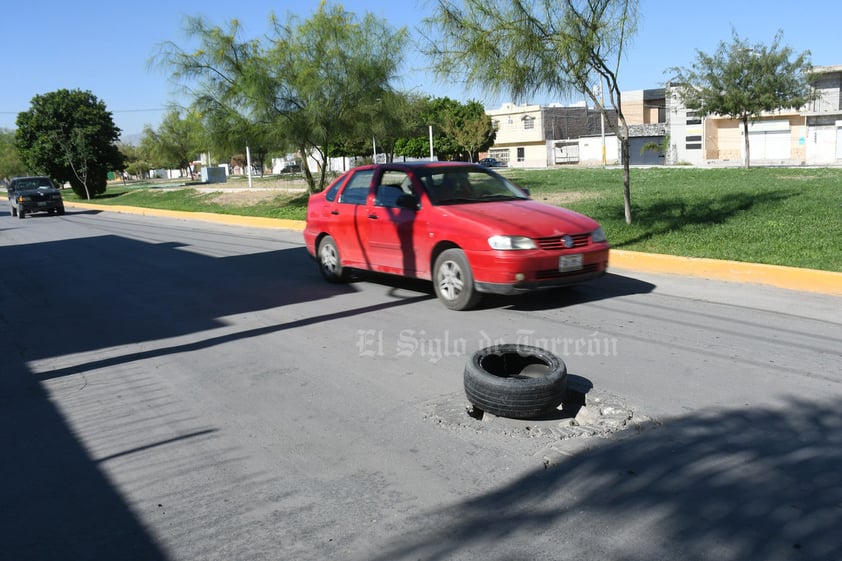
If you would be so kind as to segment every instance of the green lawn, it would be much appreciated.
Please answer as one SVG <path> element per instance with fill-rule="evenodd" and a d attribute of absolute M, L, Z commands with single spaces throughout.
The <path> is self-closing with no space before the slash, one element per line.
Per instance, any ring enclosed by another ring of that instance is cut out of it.
<path fill-rule="evenodd" d="M 625 225 L 622 192 L 622 170 L 567 168 L 551 170 L 513 170 L 505 172 L 519 184 L 531 190 L 533 198 L 568 207 L 593 217 L 603 224 L 613 248 L 658 253 L 784 265 L 842 272 L 842 169 L 805 168 L 702 169 L 678 167 L 631 169 L 631 180 L 633 224 Z M 304 219 L 307 195 L 280 194 L 270 202 L 245 207 L 223 206 L 210 202 L 212 195 L 200 193 L 193 189 L 169 190 L 110 187 L 107 194 L 93 202 L 193 211 L 222 212 L 244 215 L 296 219 Z"/>

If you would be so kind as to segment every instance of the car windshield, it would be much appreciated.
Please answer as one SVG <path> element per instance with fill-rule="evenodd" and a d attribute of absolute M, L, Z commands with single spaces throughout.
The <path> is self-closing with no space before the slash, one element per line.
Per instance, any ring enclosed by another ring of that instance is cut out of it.
<path fill-rule="evenodd" d="M 19 180 L 14 183 L 14 189 L 19 190 L 29 190 L 41 188 L 52 188 L 53 186 L 51 182 L 48 178 L 33 178 L 31 179 Z"/>
<path fill-rule="evenodd" d="M 489 201 L 527 199 L 527 195 L 502 176 L 477 169 L 473 168 L 458 168 L 443 170 L 432 170 L 419 176 L 420 180 L 432 203 L 436 205 L 489 202 Z"/>

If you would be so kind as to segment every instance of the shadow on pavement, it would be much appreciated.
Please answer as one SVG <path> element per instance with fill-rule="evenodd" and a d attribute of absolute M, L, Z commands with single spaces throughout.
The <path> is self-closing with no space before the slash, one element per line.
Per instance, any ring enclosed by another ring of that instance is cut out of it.
<path fill-rule="evenodd" d="M 645 430 L 634 438 L 604 443 L 581 455 L 561 459 L 556 466 L 528 474 L 493 492 L 436 511 L 419 513 L 408 522 L 414 531 L 371 548 L 381 553 L 368 561 L 479 559 L 497 560 L 543 558 L 547 551 L 558 551 L 557 559 L 666 560 L 842 560 L 842 540 L 838 539 L 842 515 L 842 422 L 839 412 L 842 402 L 838 399 L 817 403 L 791 399 L 785 408 L 707 411 L 669 420 L 660 428 Z"/>
<path fill-rule="evenodd" d="M 84 386 L 84 373 L 133 361 L 195 350 L 230 341 L 413 302 L 414 297 L 359 309 L 347 309 L 317 317 L 293 318 L 287 323 L 162 347 L 146 343 L 225 327 L 224 316 L 328 298 L 355 290 L 352 286 L 324 284 L 305 249 L 297 245 L 276 251 L 248 254 L 232 248 L 227 256 L 204 255 L 177 243 L 149 243 L 112 235 L 106 235 L 31 244 L 0 245 L 0 441 L 3 452 L 0 464 L 0 526 L 4 537 L 0 557 L 17 561 L 86 560 L 156 561 L 168 559 L 164 548 L 149 532 L 102 468 L 102 462 L 118 462 L 157 447 L 176 447 L 188 440 L 213 438 L 219 428 L 200 424 L 197 419 L 177 417 L 169 425 L 178 429 L 166 436 L 147 434 L 133 442 L 117 442 L 107 451 L 88 450 L 43 384 L 49 380 Z M 141 371 L 127 381 L 145 402 L 125 404 L 155 413 L 173 414 L 165 398 Z M 137 434 L 127 413 L 113 431 L 115 435 Z M 188 471 L 202 469 L 207 458 L 184 458 Z M 115 356 L 115 346 L 141 345 L 129 353 Z M 66 357 L 87 353 L 70 367 Z"/>

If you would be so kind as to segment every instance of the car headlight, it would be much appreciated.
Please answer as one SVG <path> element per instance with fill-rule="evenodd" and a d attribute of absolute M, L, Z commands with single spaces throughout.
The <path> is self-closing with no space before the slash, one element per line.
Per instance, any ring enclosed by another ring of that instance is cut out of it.
<path fill-rule="evenodd" d="M 593 243 L 599 243 L 607 241 L 607 237 L 605 233 L 603 228 L 600 226 L 591 233 L 591 239 Z"/>
<path fill-rule="evenodd" d="M 532 239 L 522 236 L 506 236 L 499 235 L 488 238 L 488 242 L 491 248 L 497 250 L 517 250 L 536 249 L 536 244 Z"/>

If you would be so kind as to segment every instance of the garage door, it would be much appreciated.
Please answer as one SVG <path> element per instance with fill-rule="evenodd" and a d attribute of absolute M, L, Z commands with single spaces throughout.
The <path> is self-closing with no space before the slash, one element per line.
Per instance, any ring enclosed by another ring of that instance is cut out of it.
<path fill-rule="evenodd" d="M 629 157 L 629 161 L 631 165 L 664 165 L 665 161 L 664 155 L 658 149 L 651 149 L 656 145 L 661 145 L 664 140 L 664 136 L 648 136 L 646 137 L 633 137 L 629 139 L 629 146 L 630 150 Z"/>
<path fill-rule="evenodd" d="M 750 156 L 752 160 L 786 160 L 791 158 L 790 135 L 789 121 L 784 120 L 756 122 L 749 125 Z"/>

